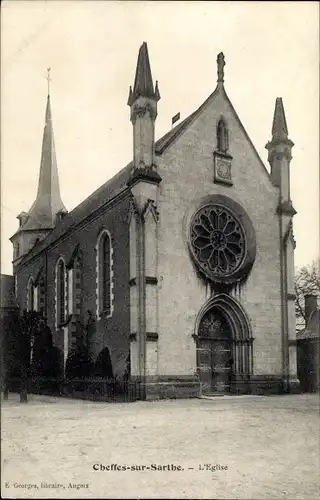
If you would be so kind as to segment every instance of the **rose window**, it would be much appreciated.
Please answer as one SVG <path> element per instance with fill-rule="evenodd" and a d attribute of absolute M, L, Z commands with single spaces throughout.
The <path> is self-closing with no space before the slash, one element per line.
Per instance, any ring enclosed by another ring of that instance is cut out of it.
<path fill-rule="evenodd" d="M 193 218 L 190 228 L 191 232 L 191 247 L 198 264 L 207 275 L 218 278 L 233 274 L 242 264 L 245 254 L 246 249 L 244 231 L 236 216 L 226 207 L 222 205 L 210 205 L 202 208 L 197 212 Z"/>

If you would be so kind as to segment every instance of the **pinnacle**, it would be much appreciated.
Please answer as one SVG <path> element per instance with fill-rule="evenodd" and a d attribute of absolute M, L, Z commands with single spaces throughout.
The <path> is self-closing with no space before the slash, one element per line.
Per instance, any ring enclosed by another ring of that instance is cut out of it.
<path fill-rule="evenodd" d="M 288 139 L 288 132 L 285 114 L 283 104 L 282 97 L 276 98 L 274 115 L 272 129 L 272 135 L 273 139 L 279 140 L 284 139 Z"/>
<path fill-rule="evenodd" d="M 129 94 L 128 104 L 131 105 L 134 100 L 141 96 L 146 97 L 150 97 L 159 100 L 160 95 L 157 83 L 155 90 L 154 88 L 150 64 L 147 43 L 144 41 L 139 50 L 134 85 Z"/>

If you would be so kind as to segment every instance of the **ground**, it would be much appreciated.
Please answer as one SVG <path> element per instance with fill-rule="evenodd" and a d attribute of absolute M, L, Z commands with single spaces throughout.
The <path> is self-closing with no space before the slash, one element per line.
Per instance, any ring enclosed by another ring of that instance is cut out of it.
<path fill-rule="evenodd" d="M 271 499 L 319 499 L 319 415 L 318 394 L 259 397 L 255 396 L 229 396 L 204 399 L 125 403 L 97 403 L 29 395 L 29 404 L 20 404 L 17 395 L 9 395 L 9 401 L 2 402 L 2 483 L 1 488 L 2 498 L 116 498 Z M 107 470 L 108 466 L 144 466 L 150 468 L 143 470 Z M 184 470 L 163 471 L 152 468 L 171 464 Z M 103 465 L 106 470 L 93 470 L 94 464 Z"/>

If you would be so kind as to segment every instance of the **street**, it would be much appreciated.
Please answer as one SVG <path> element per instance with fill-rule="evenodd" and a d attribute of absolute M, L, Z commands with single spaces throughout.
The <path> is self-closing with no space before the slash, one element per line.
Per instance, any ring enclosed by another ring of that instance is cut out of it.
<path fill-rule="evenodd" d="M 277 396 L 226 396 L 207 399 L 173 400 L 126 403 L 100 403 L 30 395 L 28 404 L 20 404 L 18 394 L 9 394 L 9 401 L 2 401 L 2 490 L 2 498 L 160 498 L 229 499 L 315 499 L 319 497 L 319 394 Z"/>

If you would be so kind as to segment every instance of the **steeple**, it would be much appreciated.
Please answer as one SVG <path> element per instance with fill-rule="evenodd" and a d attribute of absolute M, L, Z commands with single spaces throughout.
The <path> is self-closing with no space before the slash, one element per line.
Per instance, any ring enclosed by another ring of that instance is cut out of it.
<path fill-rule="evenodd" d="M 274 185 L 280 188 L 280 201 L 279 210 L 288 214 L 289 215 L 294 215 L 295 211 L 292 206 L 290 195 L 290 163 L 292 158 L 291 151 L 294 144 L 288 137 L 288 131 L 283 104 L 282 98 L 278 97 L 276 100 L 272 128 L 272 139 L 266 144 L 266 148 L 268 151 L 268 158 L 271 168 L 271 178 Z"/>
<path fill-rule="evenodd" d="M 37 242 L 43 239 L 55 226 L 58 214 L 67 213 L 66 209 L 61 199 L 60 192 L 53 130 L 50 97 L 50 68 L 47 69 L 48 92 L 45 116 L 45 123 L 43 135 L 40 167 L 40 171 L 38 187 L 36 199 L 28 212 L 23 212 L 18 215 L 20 225 L 18 231 L 9 239 L 13 242 L 14 252 L 13 263 L 15 267 Z"/>
<path fill-rule="evenodd" d="M 128 103 L 129 107 L 139 96 L 154 98 L 157 102 L 160 98 L 160 95 L 158 87 L 158 81 L 154 89 L 152 76 L 147 45 L 144 41 L 140 48 L 138 58 L 135 77 L 133 91 L 131 87 L 130 87 Z"/>
<path fill-rule="evenodd" d="M 37 195 L 36 199 L 28 213 L 28 217 L 25 223 L 22 227 L 29 230 L 34 229 L 39 229 L 52 228 L 55 224 L 56 216 L 58 212 L 66 212 L 66 209 L 61 199 L 54 139 L 52 119 L 50 96 L 48 93 L 45 117 L 45 124 L 43 136 L 41 157 L 40 172 Z"/>
<path fill-rule="evenodd" d="M 278 97 L 276 99 L 274 115 L 272 129 L 272 139 L 277 141 L 280 140 L 288 140 L 288 132 L 283 103 L 282 98 Z"/>
<path fill-rule="evenodd" d="M 148 178 L 149 182 L 159 183 L 161 179 L 156 170 L 155 161 L 155 122 L 157 115 L 157 102 L 161 99 L 157 81 L 154 89 L 147 45 L 144 41 L 139 50 L 133 89 L 130 87 L 128 103 L 131 109 L 130 118 L 133 125 L 133 171 L 129 183 L 136 182 L 137 179 Z"/>

